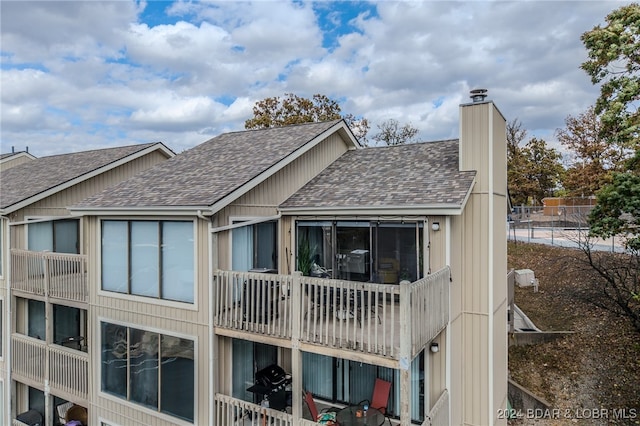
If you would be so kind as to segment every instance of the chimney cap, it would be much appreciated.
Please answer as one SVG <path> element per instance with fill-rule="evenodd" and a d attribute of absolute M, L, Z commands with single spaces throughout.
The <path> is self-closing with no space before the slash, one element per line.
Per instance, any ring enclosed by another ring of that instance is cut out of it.
<path fill-rule="evenodd" d="M 483 102 L 486 97 L 488 96 L 487 93 L 487 89 L 474 89 L 470 91 L 470 96 L 472 99 L 473 103 L 479 102 Z"/>

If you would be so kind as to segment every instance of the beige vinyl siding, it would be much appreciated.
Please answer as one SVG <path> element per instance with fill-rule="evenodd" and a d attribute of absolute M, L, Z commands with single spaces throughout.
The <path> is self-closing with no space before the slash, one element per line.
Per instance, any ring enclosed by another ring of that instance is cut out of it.
<path fill-rule="evenodd" d="M 476 183 L 462 215 L 451 219 L 451 257 L 453 282 L 451 289 L 451 400 L 451 407 L 461 407 L 451 411 L 451 424 L 489 424 L 496 420 L 496 408 L 506 408 L 506 370 L 507 366 L 506 317 L 506 163 L 505 120 L 491 102 L 461 106 L 460 142 L 461 146 L 460 165 L 461 170 L 477 170 Z"/>
<path fill-rule="evenodd" d="M 446 378 L 446 361 L 448 357 L 446 345 L 446 336 L 447 330 L 445 329 L 433 342 L 438 343 L 439 347 L 439 352 L 433 354 L 430 350 L 430 346 L 425 347 L 425 357 L 428 364 L 427 369 L 427 374 L 425 377 L 425 390 L 428 386 L 429 392 L 429 398 L 427 402 L 429 410 L 434 405 L 444 390 L 447 389 Z"/>
<path fill-rule="evenodd" d="M 429 257 L 428 262 L 424 262 L 429 268 L 431 272 L 437 271 L 448 265 L 446 256 L 447 250 L 446 244 L 447 228 L 447 221 L 445 216 L 430 216 L 427 220 L 427 230 L 429 237 Z M 431 227 L 434 222 L 438 222 L 440 226 L 440 231 L 433 231 Z"/>
<path fill-rule="evenodd" d="M 81 201 L 86 198 L 120 182 L 167 159 L 165 155 L 158 151 L 154 151 L 146 155 L 128 162 L 113 169 L 66 189 L 56 193 L 44 199 L 32 204 L 17 212 L 14 221 L 20 221 L 29 216 L 65 216 L 69 215 L 67 208 Z"/>
<path fill-rule="evenodd" d="M 216 226 L 224 226 L 230 224 L 231 218 L 248 218 L 273 216 L 278 213 L 277 207 L 299 189 L 349 149 L 346 143 L 336 132 L 300 157 L 239 198 L 216 214 L 215 220 Z M 222 269 L 231 269 L 229 230 L 218 233 L 217 239 L 218 261 L 218 267 Z M 281 237 L 279 248 L 279 259 L 284 259 L 283 242 Z"/>
<path fill-rule="evenodd" d="M 13 158 L 7 159 L 4 161 L 0 162 L 0 172 L 4 170 L 7 170 L 11 168 L 19 165 L 29 161 L 32 161 L 34 159 L 26 155 L 22 155 L 18 154 Z"/>

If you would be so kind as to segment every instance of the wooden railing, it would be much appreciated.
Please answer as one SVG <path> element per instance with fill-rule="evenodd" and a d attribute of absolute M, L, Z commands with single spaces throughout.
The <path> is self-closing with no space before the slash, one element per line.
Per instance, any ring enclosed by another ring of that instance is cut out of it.
<path fill-rule="evenodd" d="M 258 405 L 217 393 L 215 396 L 215 417 L 214 424 L 221 425 L 236 426 L 234 425 L 243 426 L 247 425 L 258 426 L 266 425 L 281 426 L 293 426 L 293 418 L 291 414 L 284 412 L 262 407 Z"/>
<path fill-rule="evenodd" d="M 449 395 L 448 390 L 445 389 L 440 396 L 430 411 L 428 416 L 423 423 L 423 426 L 433 426 L 448 425 L 450 424 L 449 411 Z"/>
<path fill-rule="evenodd" d="M 376 355 L 396 360 L 400 358 L 401 324 L 401 312 L 409 315 L 405 335 L 402 340 L 411 344 L 402 356 L 412 358 L 449 323 L 449 296 L 450 274 L 449 268 L 445 268 L 414 283 L 397 285 L 368 283 L 293 275 L 281 275 L 228 271 L 215 271 L 213 288 L 214 306 L 214 326 L 222 329 L 246 332 L 287 339 L 294 339 L 303 344 L 310 344 Z"/>
<path fill-rule="evenodd" d="M 27 336 L 14 333 L 11 337 L 11 348 L 12 354 L 11 358 L 12 364 L 11 368 L 14 374 L 18 374 L 38 382 L 44 382 L 46 375 L 46 357 L 47 347 L 46 342 Z"/>
<path fill-rule="evenodd" d="M 412 357 L 418 354 L 422 348 L 437 336 L 447 325 L 449 321 L 449 292 L 451 277 L 449 266 L 410 284 L 410 289 L 411 299 L 410 308 L 401 302 L 401 309 L 407 308 L 411 310 Z"/>
<path fill-rule="evenodd" d="M 306 277 L 301 277 L 299 282 L 301 286 L 299 306 L 302 323 L 299 338 L 301 342 L 380 355 L 393 358 L 397 355 L 399 332 L 399 324 L 396 300 L 399 296 L 399 287 L 394 285 L 379 284 Z"/>
<path fill-rule="evenodd" d="M 84 352 L 76 351 L 67 348 L 54 346 L 49 346 L 49 363 L 50 367 L 49 374 L 49 384 L 52 389 L 57 389 L 86 400 L 88 396 L 88 354 Z"/>
<path fill-rule="evenodd" d="M 12 365 L 12 373 L 42 383 L 47 381 L 51 389 L 58 390 L 83 399 L 88 399 L 88 354 L 55 345 L 47 345 L 44 341 L 20 334 L 16 333 L 11 335 Z"/>
<path fill-rule="evenodd" d="M 88 293 L 87 276 L 87 257 L 83 255 L 46 252 L 38 252 L 16 249 L 11 249 L 11 289 L 34 294 L 81 302 L 86 302 Z"/>
<path fill-rule="evenodd" d="M 213 297 L 215 298 L 214 315 L 215 326 L 220 327 L 257 333 L 276 337 L 291 338 L 291 305 L 289 295 L 290 288 L 293 277 L 289 276 L 243 272 L 227 271 L 215 271 L 214 276 L 214 282 Z"/>

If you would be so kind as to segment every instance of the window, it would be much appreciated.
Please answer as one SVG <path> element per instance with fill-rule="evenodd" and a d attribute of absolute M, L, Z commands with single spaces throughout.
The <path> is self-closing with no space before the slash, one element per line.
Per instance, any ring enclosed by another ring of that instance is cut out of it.
<path fill-rule="evenodd" d="M 3 255 L 4 251 L 4 220 L 0 218 L 0 278 L 3 274 L 3 269 L 4 259 Z"/>
<path fill-rule="evenodd" d="M 318 277 L 335 278 L 357 281 L 397 284 L 403 280 L 415 281 L 423 276 L 422 252 L 423 248 L 423 226 L 422 222 L 404 223 L 357 221 L 299 221 L 297 225 L 298 246 L 297 251 L 297 268 L 305 274 Z"/>
<path fill-rule="evenodd" d="M 61 305 L 53 304 L 53 343 L 78 350 L 86 351 L 88 342 L 86 341 L 87 319 L 86 310 Z"/>
<path fill-rule="evenodd" d="M 45 306 L 45 302 L 28 299 L 27 304 L 28 308 L 27 335 L 42 340 L 46 340 Z"/>
<path fill-rule="evenodd" d="M 102 348 L 101 371 L 101 390 L 105 392 L 157 411 L 193 422 L 194 418 L 194 391 L 195 379 L 194 356 L 194 341 L 140 329 L 101 322 L 101 342 Z"/>
<path fill-rule="evenodd" d="M 194 246 L 193 221 L 112 221 L 102 221 L 102 290 L 190 303 L 194 303 Z"/>
<path fill-rule="evenodd" d="M 75 219 L 61 220 L 33 223 L 28 225 L 28 249 L 34 251 L 49 251 L 61 253 L 68 253 L 79 254 L 79 221 Z"/>
<path fill-rule="evenodd" d="M 273 221 L 266 222 L 232 229 L 232 269 L 238 271 L 247 271 L 258 268 L 271 269 L 277 269 L 277 240 L 276 235 L 277 223 Z"/>
<path fill-rule="evenodd" d="M 0 358 L 3 357 L 3 347 L 4 349 L 3 340 L 3 317 L 4 313 L 3 308 L 4 308 L 2 299 L 0 299 Z M 0 401 L 2 401 L 1 398 Z M 1 402 L 0 405 L 2 405 Z M 0 419 L 2 418 L 1 416 Z"/>

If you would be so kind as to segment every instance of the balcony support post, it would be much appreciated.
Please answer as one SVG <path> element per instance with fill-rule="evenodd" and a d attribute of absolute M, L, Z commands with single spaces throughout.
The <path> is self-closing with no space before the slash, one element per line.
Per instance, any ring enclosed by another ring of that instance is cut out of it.
<path fill-rule="evenodd" d="M 400 284 L 400 341 L 399 355 L 400 375 L 400 426 L 411 426 L 411 366 L 412 356 L 411 352 L 412 344 L 412 332 L 411 328 L 412 318 L 411 293 L 411 287 L 409 281 L 402 281 Z"/>
<path fill-rule="evenodd" d="M 302 358 L 302 354 L 300 350 L 300 340 L 302 321 L 302 298 L 301 279 L 302 273 L 296 270 L 293 275 L 290 292 L 291 292 L 292 344 L 291 354 L 292 394 L 292 412 L 294 424 L 302 418 L 302 375 L 303 371 Z"/>

